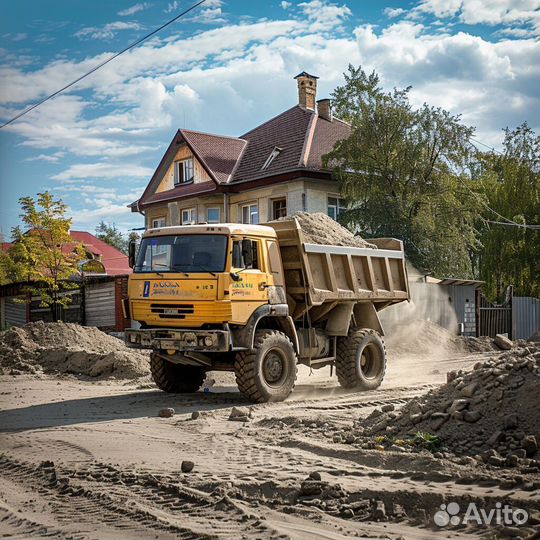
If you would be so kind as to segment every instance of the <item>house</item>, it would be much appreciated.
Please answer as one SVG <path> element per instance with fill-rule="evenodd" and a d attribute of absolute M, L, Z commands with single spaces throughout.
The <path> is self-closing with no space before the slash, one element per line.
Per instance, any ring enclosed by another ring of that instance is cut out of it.
<path fill-rule="evenodd" d="M 132 211 L 144 214 L 146 228 L 202 222 L 212 223 L 225 222 L 260 223 L 300 211 L 324 212 L 336 219 L 344 207 L 336 181 L 329 170 L 323 168 L 322 157 L 332 149 L 336 142 L 349 136 L 351 129 L 349 125 L 333 116 L 330 99 L 316 100 L 317 77 L 303 72 L 295 77 L 298 87 L 298 103 L 294 106 L 239 137 L 229 137 L 183 129 L 178 130 L 140 199 L 130 205 Z"/>
<path fill-rule="evenodd" d="M 86 258 L 79 266 L 80 275 L 74 276 L 74 280 L 79 282 L 77 287 L 61 294 L 72 296 L 72 302 L 66 308 L 60 308 L 60 319 L 66 322 L 74 322 L 109 330 L 121 331 L 130 324 L 123 316 L 121 301 L 127 294 L 127 276 L 132 272 L 125 254 L 86 231 L 70 231 L 71 241 L 62 245 L 62 252 L 71 253 L 82 243 Z M 24 283 L 12 283 L 0 286 L 0 328 L 24 324 L 28 322 L 40 320 L 49 321 L 53 319 L 49 308 L 41 306 L 38 297 L 31 298 L 23 291 L 28 283 Z M 9 251 L 13 244 L 1 243 L 0 248 L 5 251 Z M 15 299 L 25 299 L 25 304 Z"/>

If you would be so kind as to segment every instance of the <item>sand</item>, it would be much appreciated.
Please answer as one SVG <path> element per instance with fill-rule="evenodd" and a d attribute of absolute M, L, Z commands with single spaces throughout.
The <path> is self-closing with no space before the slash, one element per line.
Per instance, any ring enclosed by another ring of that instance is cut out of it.
<path fill-rule="evenodd" d="M 70 323 L 46 323 L 39 321 L 20 327 L 15 327 L 0 333 L 0 373 L 63 373 L 96 378 L 113 377 L 123 379 L 138 378 L 149 374 L 148 353 L 127 348 L 120 339 L 110 336 L 94 327 L 85 327 Z"/>
<path fill-rule="evenodd" d="M 289 221 L 295 219 L 297 220 L 301 228 L 307 243 L 356 247 L 368 247 L 376 249 L 376 246 L 364 240 L 359 236 L 353 234 L 347 229 L 325 214 L 319 213 L 298 212 L 289 216 L 281 218 L 276 221 Z"/>

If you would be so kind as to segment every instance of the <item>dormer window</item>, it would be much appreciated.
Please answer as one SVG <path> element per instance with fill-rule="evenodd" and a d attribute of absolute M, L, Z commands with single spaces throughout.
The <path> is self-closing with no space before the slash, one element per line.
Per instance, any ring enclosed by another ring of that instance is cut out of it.
<path fill-rule="evenodd" d="M 174 163 L 174 184 L 177 185 L 184 183 L 188 183 L 194 181 L 194 166 L 192 158 L 188 158 Z"/>
<path fill-rule="evenodd" d="M 272 151 L 263 165 L 261 169 L 262 170 L 268 168 L 275 158 L 282 152 L 282 148 L 276 147 L 274 147 Z"/>

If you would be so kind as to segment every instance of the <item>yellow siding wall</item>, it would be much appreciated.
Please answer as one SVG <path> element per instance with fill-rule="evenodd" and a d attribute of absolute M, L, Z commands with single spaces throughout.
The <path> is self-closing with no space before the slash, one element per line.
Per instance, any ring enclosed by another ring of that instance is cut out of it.
<path fill-rule="evenodd" d="M 198 160 L 194 156 L 188 146 L 184 143 L 180 147 L 177 152 L 172 163 L 166 172 L 157 189 L 156 190 L 157 193 L 173 189 L 174 185 L 174 163 L 179 160 L 193 157 L 194 161 L 194 183 L 199 183 L 211 181 L 210 177 Z"/>

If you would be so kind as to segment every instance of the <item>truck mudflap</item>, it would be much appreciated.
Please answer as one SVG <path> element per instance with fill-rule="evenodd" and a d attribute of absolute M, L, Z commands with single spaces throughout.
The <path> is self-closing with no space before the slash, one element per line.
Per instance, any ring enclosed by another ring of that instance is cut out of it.
<path fill-rule="evenodd" d="M 153 329 L 129 329 L 125 330 L 125 345 L 132 348 L 163 350 L 213 352 L 225 352 L 230 350 L 231 340 L 230 332 L 227 330 L 188 330 L 151 328 Z"/>

